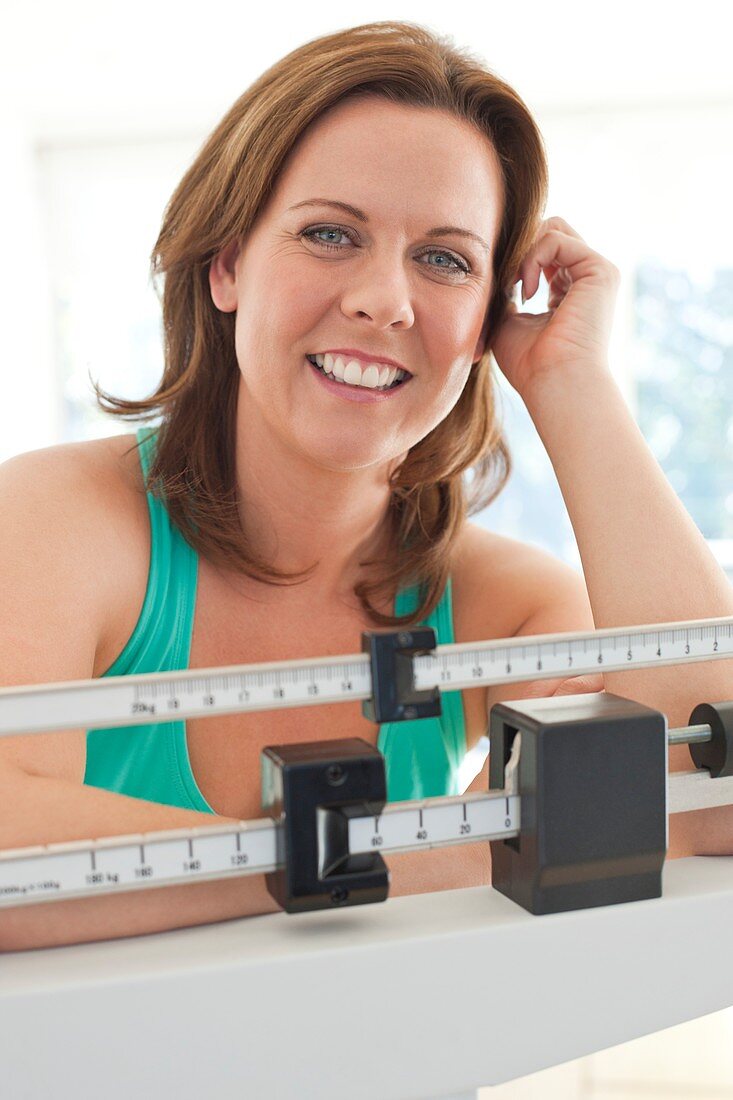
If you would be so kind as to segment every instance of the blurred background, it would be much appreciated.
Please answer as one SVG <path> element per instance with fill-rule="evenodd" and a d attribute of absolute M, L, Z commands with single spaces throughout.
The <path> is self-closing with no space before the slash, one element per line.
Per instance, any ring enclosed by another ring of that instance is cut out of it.
<path fill-rule="evenodd" d="M 131 398 L 151 392 L 163 368 L 160 310 L 149 275 L 149 260 L 166 202 L 208 133 L 243 90 L 271 63 L 305 41 L 346 26 L 389 18 L 419 22 L 469 48 L 519 91 L 539 122 L 549 154 L 551 187 L 546 216 L 560 215 L 622 271 L 611 349 L 611 367 L 650 448 L 728 575 L 733 577 L 733 228 L 730 197 L 733 174 L 733 68 L 730 51 L 733 6 L 725 0 L 688 5 L 620 0 L 610 6 L 571 2 L 448 6 L 429 0 L 401 3 L 315 3 L 288 11 L 221 0 L 214 6 L 157 0 L 113 6 L 79 0 L 4 2 L 0 58 L 0 123 L 2 127 L 0 310 L 3 344 L 0 372 L 0 461 L 18 452 L 132 430 L 95 410 L 88 374 L 113 393 Z M 733 1018 L 727 1011 L 491 1091 L 491 1097 L 626 1097 L 733 1097 Z M 543 547 L 579 569 L 577 545 L 551 465 L 520 399 L 501 379 L 502 414 L 515 463 L 514 475 L 497 501 L 475 519 L 487 527 Z M 546 309 L 545 281 L 528 309 Z"/>

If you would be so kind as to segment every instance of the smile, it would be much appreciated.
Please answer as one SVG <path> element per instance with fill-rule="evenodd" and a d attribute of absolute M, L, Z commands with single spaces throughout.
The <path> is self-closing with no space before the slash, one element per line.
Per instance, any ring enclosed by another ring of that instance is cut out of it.
<path fill-rule="evenodd" d="M 338 380 L 333 374 L 329 374 L 315 362 L 315 358 L 311 356 L 306 356 L 305 360 L 310 371 L 321 386 L 337 396 L 350 401 L 360 403 L 369 403 L 382 402 L 393 399 L 404 390 L 406 385 L 412 381 L 412 376 L 407 376 L 402 379 L 396 379 L 391 385 L 384 388 L 371 388 L 366 386 Z"/>

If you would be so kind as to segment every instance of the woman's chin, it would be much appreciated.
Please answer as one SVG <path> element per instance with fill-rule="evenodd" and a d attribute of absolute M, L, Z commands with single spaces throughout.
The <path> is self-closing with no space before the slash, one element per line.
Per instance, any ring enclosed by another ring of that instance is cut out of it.
<path fill-rule="evenodd" d="M 320 467 L 338 473 L 348 474 L 383 465 L 386 471 L 393 459 L 391 455 L 385 455 L 382 450 L 373 446 L 358 445 L 353 436 L 345 435 L 337 440 L 331 437 L 328 450 L 324 450 L 322 437 L 311 446 L 303 447 L 304 452 L 311 455 L 314 463 Z"/>
<path fill-rule="evenodd" d="M 335 473 L 349 474 L 384 465 L 386 471 L 389 460 L 380 455 L 373 455 L 360 457 L 354 455 L 353 451 L 340 457 L 332 453 L 327 456 L 321 454 L 316 457 L 318 465 Z"/>

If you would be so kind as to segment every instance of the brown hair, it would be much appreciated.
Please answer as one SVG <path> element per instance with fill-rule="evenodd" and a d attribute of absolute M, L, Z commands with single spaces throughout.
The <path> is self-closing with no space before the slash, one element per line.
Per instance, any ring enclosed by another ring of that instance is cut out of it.
<path fill-rule="evenodd" d="M 244 239 L 263 208 L 286 157 L 308 126 L 328 109 L 349 96 L 376 95 L 397 103 L 447 110 L 477 128 L 493 144 L 502 169 L 505 201 L 493 257 L 493 289 L 485 320 L 486 348 L 449 415 L 411 449 L 401 466 L 391 474 L 386 557 L 360 563 L 383 568 L 374 583 L 361 580 L 353 590 L 370 619 L 381 627 L 413 625 L 427 618 L 441 598 L 450 571 L 450 550 L 467 516 L 487 506 L 502 491 L 511 471 L 511 459 L 496 414 L 496 396 L 491 363 L 492 336 L 504 320 L 519 266 L 534 239 L 547 197 L 548 173 L 543 140 L 528 108 L 514 90 L 466 51 L 415 23 L 387 21 L 353 27 L 309 41 L 274 64 L 242 94 L 212 132 L 170 198 L 151 258 L 151 275 L 165 277 L 162 299 L 165 366 L 159 386 L 150 397 L 134 400 L 115 398 L 93 383 L 99 407 L 113 416 L 142 420 L 162 416 L 147 486 L 165 496 L 170 517 L 193 547 L 217 564 L 270 584 L 303 583 L 319 563 L 299 573 L 281 572 L 252 552 L 240 521 L 235 484 L 236 403 L 240 374 L 235 352 L 235 313 L 222 313 L 213 303 L 207 274 L 212 258 L 236 238 Z M 369 601 L 370 594 L 394 592 L 407 582 L 420 584 L 420 600 L 413 615 L 399 617 L 379 613 Z M 473 473 L 467 500 L 463 477 L 465 470 Z"/>

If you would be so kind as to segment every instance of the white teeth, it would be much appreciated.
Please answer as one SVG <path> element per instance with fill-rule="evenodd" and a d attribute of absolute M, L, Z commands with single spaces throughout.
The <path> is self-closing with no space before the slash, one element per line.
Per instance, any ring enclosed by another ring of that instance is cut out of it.
<path fill-rule="evenodd" d="M 370 388 L 376 388 L 379 386 L 380 372 L 379 367 L 371 363 L 361 374 L 361 385 Z"/>
<path fill-rule="evenodd" d="M 343 356 L 326 353 L 310 356 L 326 373 L 347 384 L 371 388 L 388 388 L 397 379 L 407 378 L 407 373 L 400 369 L 377 363 L 370 364 L 363 370 L 359 359 L 345 360 Z"/>
<path fill-rule="evenodd" d="M 344 370 L 345 366 L 343 358 L 340 356 L 333 357 L 330 353 L 326 353 L 324 360 L 324 370 L 328 373 L 333 373 L 335 377 L 344 382 Z"/>
<path fill-rule="evenodd" d="M 358 361 L 354 360 L 350 360 L 344 365 L 343 381 L 349 383 L 359 385 L 367 385 L 363 381 L 362 370 Z"/>

